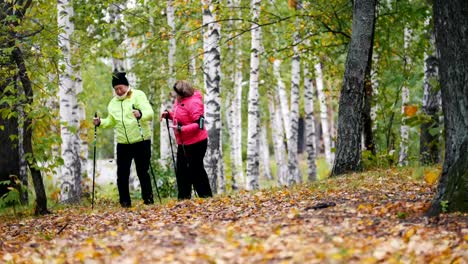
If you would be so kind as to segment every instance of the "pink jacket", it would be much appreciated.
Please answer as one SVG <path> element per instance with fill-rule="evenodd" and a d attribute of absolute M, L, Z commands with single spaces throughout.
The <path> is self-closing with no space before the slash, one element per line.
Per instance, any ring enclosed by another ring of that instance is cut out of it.
<path fill-rule="evenodd" d="M 173 122 L 174 125 L 181 125 L 181 131 L 174 127 L 174 131 L 176 138 L 177 144 L 182 145 L 190 145 L 202 141 L 208 137 L 208 133 L 204 125 L 200 129 L 200 117 L 204 117 L 204 107 L 202 95 L 197 89 L 192 96 L 183 98 L 179 101 L 176 99 L 173 106 L 173 112 L 169 112 L 169 117 Z"/>

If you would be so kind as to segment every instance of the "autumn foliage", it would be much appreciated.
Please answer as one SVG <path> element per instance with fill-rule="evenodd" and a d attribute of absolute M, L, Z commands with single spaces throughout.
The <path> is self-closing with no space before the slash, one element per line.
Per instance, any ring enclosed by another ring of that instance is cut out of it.
<path fill-rule="evenodd" d="M 94 212 L 89 207 L 57 209 L 54 214 L 43 217 L 19 220 L 5 219 L 0 226 L 0 262 L 15 263 L 76 263 L 87 262 L 92 259 L 99 263 L 321 263 L 461 263 L 467 260 L 468 238 L 468 219 L 466 214 L 443 214 L 437 218 L 427 218 L 423 215 L 434 195 L 434 186 L 426 182 L 423 175 L 414 177 L 415 171 L 388 169 L 325 180 L 309 185 L 303 185 L 288 189 L 272 189 L 218 196 L 211 199 L 196 199 L 179 202 L 174 200 L 168 201 L 161 206 L 157 204 L 150 206 L 138 205 L 130 209 L 120 209 L 115 202 L 99 201 Z"/>

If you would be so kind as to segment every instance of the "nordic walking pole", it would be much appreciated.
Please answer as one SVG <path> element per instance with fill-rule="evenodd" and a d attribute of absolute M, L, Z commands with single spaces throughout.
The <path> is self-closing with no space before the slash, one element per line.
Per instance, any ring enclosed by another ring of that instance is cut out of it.
<path fill-rule="evenodd" d="M 92 210 L 94 209 L 94 205 L 95 189 L 95 178 L 96 160 L 96 149 L 97 131 L 97 127 L 98 126 L 94 125 L 94 130 L 93 155 L 93 173 L 92 192 Z M 97 112 L 95 112 L 95 116 L 93 117 L 97 118 Z"/>
<path fill-rule="evenodd" d="M 155 178 L 152 166 L 150 161 L 149 163 L 150 169 L 154 184 L 155 184 L 156 189 L 158 197 L 160 204 L 162 204 L 161 197 L 160 199 L 159 189 L 156 181 Z M 142 140 L 144 141 L 144 138 L 142 128 L 139 119 L 137 119 L 137 122 L 139 129 Z M 135 110 L 139 110 L 137 109 L 136 109 L 134 105 L 132 105 L 132 109 Z"/>
<path fill-rule="evenodd" d="M 173 149 L 171 136 L 170 133 L 169 125 L 168 116 L 166 116 L 166 124 L 168 132 L 169 139 L 171 151 L 173 162 L 174 171 L 177 176 L 177 172 L 175 160 Z M 166 112 L 168 112 L 167 109 Z"/>

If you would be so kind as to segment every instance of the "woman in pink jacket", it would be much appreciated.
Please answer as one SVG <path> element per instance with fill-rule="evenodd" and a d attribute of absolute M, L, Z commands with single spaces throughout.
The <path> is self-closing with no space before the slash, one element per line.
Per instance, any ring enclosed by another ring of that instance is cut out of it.
<path fill-rule="evenodd" d="M 201 93 L 185 80 L 179 80 L 174 84 L 173 88 L 176 95 L 176 99 L 174 103 L 172 112 L 166 111 L 162 114 L 161 118 L 168 118 L 173 121 L 173 126 L 178 146 L 177 151 L 177 164 L 176 175 L 178 190 L 178 200 L 191 199 L 192 184 L 199 197 L 211 197 L 212 193 L 207 174 L 204 167 L 203 161 L 207 148 L 208 134 L 204 126 L 204 108 L 203 99 Z"/>

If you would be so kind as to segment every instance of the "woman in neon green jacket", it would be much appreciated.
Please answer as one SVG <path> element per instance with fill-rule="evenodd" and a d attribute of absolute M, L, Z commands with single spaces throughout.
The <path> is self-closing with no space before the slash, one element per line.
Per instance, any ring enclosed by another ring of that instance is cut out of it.
<path fill-rule="evenodd" d="M 95 126 L 99 126 L 103 128 L 114 128 L 117 135 L 117 184 L 119 193 L 120 203 L 122 207 L 131 207 L 131 201 L 129 191 L 129 186 L 130 166 L 133 159 L 135 162 L 137 174 L 141 187 L 141 195 L 145 204 L 154 204 L 150 177 L 148 172 L 151 155 L 151 123 L 154 113 L 152 108 L 144 92 L 137 90 L 132 90 L 129 85 L 125 72 L 114 72 L 112 80 L 112 84 L 114 91 L 114 96 L 108 105 L 108 117 L 101 120 L 99 117 L 94 118 L 93 122 Z"/>

